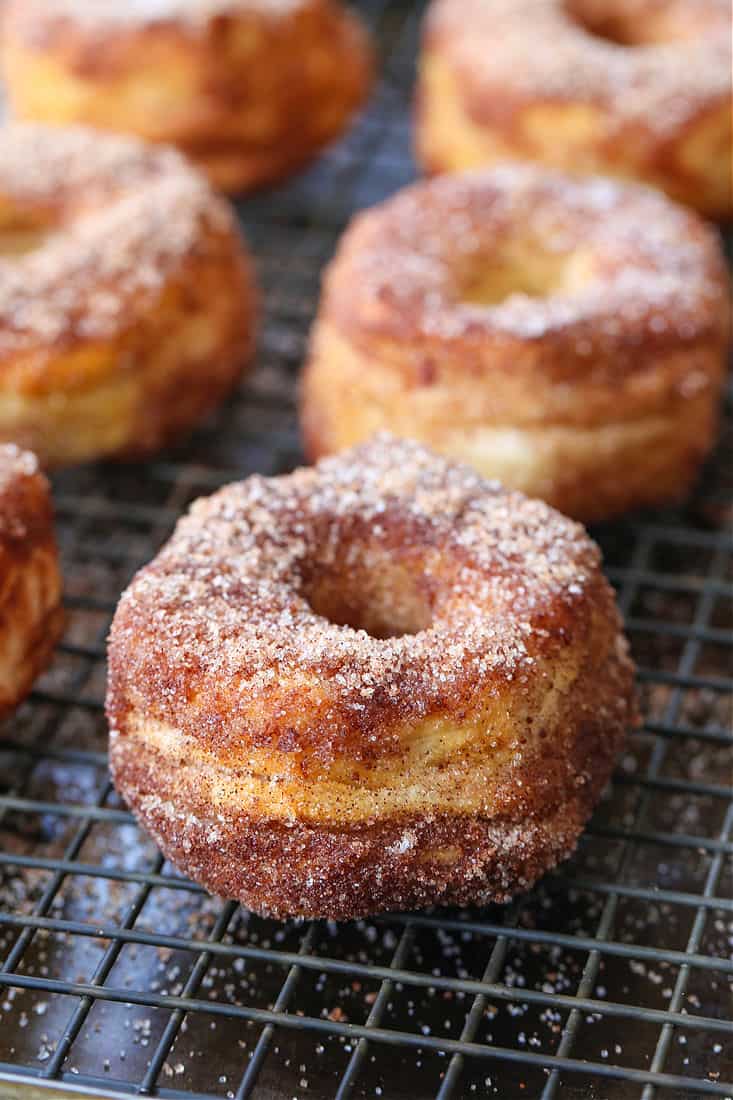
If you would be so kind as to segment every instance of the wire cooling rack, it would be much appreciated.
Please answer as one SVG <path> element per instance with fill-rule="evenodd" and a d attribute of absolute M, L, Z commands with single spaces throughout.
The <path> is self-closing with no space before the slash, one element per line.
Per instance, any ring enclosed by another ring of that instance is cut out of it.
<path fill-rule="evenodd" d="M 300 460 L 293 387 L 317 297 L 319 275 L 351 210 L 386 195 L 411 177 L 408 109 L 420 10 L 371 1 L 363 5 L 381 44 L 383 75 L 370 108 L 346 140 L 296 183 L 241 205 L 265 293 L 266 317 L 256 371 L 237 397 L 185 446 L 142 467 L 84 469 L 58 477 L 55 488 L 70 619 L 64 643 L 30 699 L 5 728 L 0 755 L 0 1098 L 36 1096 L 47 1088 L 68 1095 L 307 1100 L 383 1097 L 387 1100 L 487 1097 L 581 1100 L 683 1100 L 733 1094 L 733 1054 L 729 1024 L 732 939 L 731 660 L 733 655 L 732 426 L 694 498 L 681 510 L 643 516 L 598 531 L 639 663 L 646 727 L 633 735 L 612 787 L 573 859 L 510 907 L 404 915 L 348 924 L 269 922 L 209 897 L 165 863 L 116 798 L 108 782 L 103 714 L 104 640 L 117 597 L 136 569 L 153 555 L 191 499 L 250 472 L 283 473 Z"/>

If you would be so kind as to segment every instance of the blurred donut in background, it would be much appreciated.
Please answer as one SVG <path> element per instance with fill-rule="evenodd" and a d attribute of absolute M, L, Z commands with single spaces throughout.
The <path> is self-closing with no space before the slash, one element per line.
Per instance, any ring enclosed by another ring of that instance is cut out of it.
<path fill-rule="evenodd" d="M 648 187 L 607 179 L 569 177 L 532 164 L 507 165 L 419 182 L 353 219 L 327 271 L 302 386 L 301 415 L 306 452 L 313 458 L 345 449 L 381 430 L 417 440 L 589 523 L 630 509 L 680 498 L 688 489 L 715 440 L 730 326 L 729 282 L 716 231 L 695 214 Z"/>
<path fill-rule="evenodd" d="M 731 122 L 732 45 L 730 0 L 433 0 L 425 25 L 419 75 L 416 146 L 419 160 L 428 173 L 456 172 L 510 159 L 525 159 L 581 174 L 604 174 L 645 181 L 713 219 L 729 219 L 733 213 Z"/>
<path fill-rule="evenodd" d="M 0 129 L 0 439 L 33 450 L 46 468 L 105 458 L 147 456 L 187 432 L 235 387 L 252 354 L 256 325 L 256 292 L 250 262 L 229 203 L 175 150 L 152 145 L 126 135 L 104 134 L 87 127 L 56 127 L 35 123 L 14 123 Z"/>
<path fill-rule="evenodd" d="M 3 17 L 2 60 L 11 109 L 17 117 L 59 124 L 78 122 L 179 146 L 223 191 L 240 192 L 274 182 L 303 166 L 344 129 L 365 98 L 371 82 L 372 54 L 368 37 L 359 20 L 334 0 L 130 0 L 121 3 L 97 3 L 92 0 L 9 0 Z"/>

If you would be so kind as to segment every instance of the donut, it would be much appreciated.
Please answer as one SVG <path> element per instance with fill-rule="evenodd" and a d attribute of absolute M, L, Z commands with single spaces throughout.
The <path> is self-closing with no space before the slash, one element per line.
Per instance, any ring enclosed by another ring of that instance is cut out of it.
<path fill-rule="evenodd" d="M 371 82 L 371 47 L 360 21 L 334 0 L 156 0 L 152 3 L 100 3 L 95 0 L 8 0 L 1 49 L 10 105 L 18 117 L 65 124 L 76 122 L 138 135 L 149 140 L 177 145 L 204 170 L 215 185 L 227 191 L 243 191 L 277 181 L 303 166 L 343 130 L 365 98 Z"/>
<path fill-rule="evenodd" d="M 326 273 L 302 387 L 301 415 L 306 451 L 313 458 L 346 448 L 382 429 L 414 438 L 587 522 L 682 496 L 715 439 L 729 328 L 728 279 L 718 239 L 699 217 L 644 186 L 599 178 L 572 179 L 533 165 L 508 165 L 421 182 L 357 217 L 346 232 Z"/>
<path fill-rule="evenodd" d="M 118 790 L 170 860 L 208 890 L 270 916 L 348 919 L 385 910 L 434 904 L 505 901 L 570 853 L 606 782 L 635 710 L 632 671 L 613 593 L 602 574 L 598 549 L 581 527 L 544 504 L 499 486 L 413 442 L 381 436 L 347 453 L 279 478 L 252 477 L 195 503 L 157 558 L 138 574 L 119 602 L 110 634 L 107 707 L 112 774 Z"/>
<path fill-rule="evenodd" d="M 49 486 L 40 472 L 36 457 L 11 445 L 1 445 L 0 450 L 0 718 L 4 718 L 25 697 L 37 675 L 43 670 L 62 631 L 61 584 L 55 540 Z"/>
<path fill-rule="evenodd" d="M 580 174 L 601 174 L 643 180 L 712 218 L 729 219 L 733 213 L 731 114 L 731 0 L 433 0 L 425 23 L 417 95 L 417 156 L 429 173 L 457 172 L 511 159 L 526 159 Z"/>
<path fill-rule="evenodd" d="M 99 458 L 135 458 L 148 455 L 186 432 L 235 386 L 252 352 L 255 292 L 250 267 L 230 209 L 176 151 L 144 144 L 135 138 L 101 134 L 89 128 L 63 128 L 17 123 L 0 130 L 0 438 L 35 451 L 45 467 L 76 463 Z"/>

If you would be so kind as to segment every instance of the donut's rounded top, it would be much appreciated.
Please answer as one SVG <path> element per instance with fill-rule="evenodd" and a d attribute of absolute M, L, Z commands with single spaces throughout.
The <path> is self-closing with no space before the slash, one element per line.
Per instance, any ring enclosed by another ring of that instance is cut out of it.
<path fill-rule="evenodd" d="M 24 14 L 31 20 L 40 14 L 51 19 L 71 20 L 76 25 L 89 28 L 114 26 L 131 28 L 173 24 L 192 30 L 205 27 L 218 18 L 227 16 L 252 17 L 272 21 L 296 15 L 302 11 L 318 9 L 331 5 L 331 0 L 128 0 L 124 3 L 100 3 L 96 0 L 25 0 L 22 6 L 16 5 L 13 14 L 15 22 L 22 27 Z"/>
<path fill-rule="evenodd" d="M 359 448 L 279 478 L 252 477 L 195 503 L 159 556 L 139 573 L 121 599 L 111 632 L 109 714 L 113 729 L 126 726 L 130 712 L 184 731 L 230 761 L 256 749 L 298 752 L 323 764 L 338 758 L 366 760 L 399 751 L 400 733 L 434 714 L 470 715 L 491 692 L 528 691 L 539 675 L 535 664 L 587 639 L 600 621 L 612 636 L 619 626 L 613 596 L 599 569 L 599 551 L 582 528 L 544 504 L 485 481 L 467 467 L 445 461 L 419 445 L 381 435 Z"/>
<path fill-rule="evenodd" d="M 216 197 L 208 184 L 175 150 L 147 145 L 136 138 L 109 134 L 82 127 L 63 128 L 18 122 L 0 130 L 0 369 L 3 356 L 32 346 L 100 339 L 118 330 L 132 316 L 131 307 L 142 299 L 154 301 L 171 274 L 191 252 L 205 246 L 202 237 L 235 231 L 233 217 L 226 203 Z"/>
<path fill-rule="evenodd" d="M 642 347 L 684 344 L 706 335 L 724 334 L 728 326 L 728 278 L 716 233 L 697 216 L 646 187 L 599 178 L 576 179 L 529 165 L 508 164 L 481 171 L 419 182 L 355 218 L 343 238 L 326 280 L 322 312 L 358 338 L 359 331 L 401 341 L 422 339 L 440 343 L 493 340 L 532 342 L 563 339 L 572 353 L 566 362 L 606 363 L 633 371 Z"/>
<path fill-rule="evenodd" d="M 504 111 L 513 96 L 517 106 L 547 102 L 590 103 L 608 107 L 621 126 L 635 119 L 645 128 L 652 122 L 656 133 L 675 132 L 713 106 L 730 99 L 732 53 L 729 0 L 436 0 L 431 9 L 426 30 L 426 42 L 444 45 L 457 69 L 471 83 L 477 112 L 490 114 L 496 105 L 480 94 L 500 85 Z"/>
<path fill-rule="evenodd" d="M 17 548 L 34 540 L 36 536 L 47 537 L 51 520 L 51 508 L 48 482 L 41 473 L 37 459 L 32 453 L 22 450 L 13 444 L 2 444 L 0 448 L 0 569 L 8 565 L 8 556 L 18 553 Z"/>

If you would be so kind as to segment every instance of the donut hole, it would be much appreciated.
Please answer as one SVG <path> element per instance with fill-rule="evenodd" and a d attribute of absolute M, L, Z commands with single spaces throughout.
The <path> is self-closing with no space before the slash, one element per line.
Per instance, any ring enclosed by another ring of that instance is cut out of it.
<path fill-rule="evenodd" d="M 480 306 L 497 305 L 514 295 L 522 295 L 537 299 L 546 298 L 555 294 L 572 292 L 587 279 L 587 265 L 585 257 L 579 254 L 552 254 L 536 249 L 528 249 L 520 254 L 507 253 L 488 257 L 472 264 L 459 281 L 459 297 L 464 303 Z"/>
<path fill-rule="evenodd" d="M 304 578 L 303 593 L 315 613 L 333 624 L 363 631 L 378 640 L 417 634 L 431 626 L 433 612 L 420 575 L 406 565 L 395 561 L 384 551 L 368 553 L 355 559 L 330 561 L 315 564 L 310 576 Z"/>
<path fill-rule="evenodd" d="M 672 0 L 655 11 L 647 12 L 642 19 L 637 6 L 615 0 L 565 0 L 565 9 L 572 21 L 593 36 L 615 45 L 629 48 L 662 45 L 691 38 L 696 28 L 690 23 L 693 16 L 689 6 Z"/>

